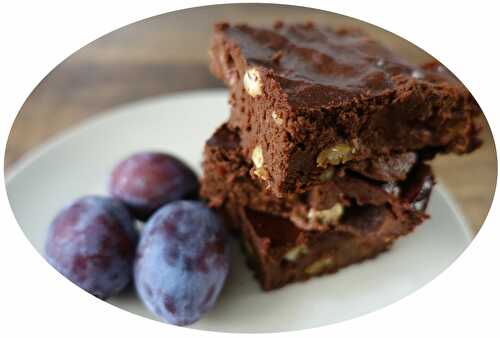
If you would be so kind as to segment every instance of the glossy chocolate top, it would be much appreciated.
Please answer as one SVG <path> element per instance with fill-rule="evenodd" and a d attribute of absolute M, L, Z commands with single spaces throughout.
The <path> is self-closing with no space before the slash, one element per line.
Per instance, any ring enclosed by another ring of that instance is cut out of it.
<path fill-rule="evenodd" d="M 214 147 L 218 147 L 222 148 L 226 150 L 236 150 L 240 151 L 240 139 L 239 135 L 235 132 L 228 129 L 226 124 L 221 125 L 216 131 L 206 142 L 208 146 Z"/>
<path fill-rule="evenodd" d="M 281 217 L 250 209 L 245 209 L 245 213 L 248 220 L 251 224 L 257 236 L 262 240 L 267 241 L 268 247 L 286 247 L 301 243 L 323 238 L 326 236 L 333 238 L 339 238 L 351 237 L 353 231 L 358 232 L 362 232 L 366 235 L 377 231 L 387 222 L 394 222 L 395 218 L 386 206 L 377 206 L 368 205 L 364 206 L 357 206 L 350 208 L 347 212 L 341 227 L 345 229 L 352 227 L 352 231 L 347 232 L 331 230 L 327 233 L 322 233 L 310 232 L 299 229 L 289 220 Z"/>
<path fill-rule="evenodd" d="M 286 25 L 278 22 L 272 29 L 256 28 L 243 24 L 238 25 L 220 24 L 216 25 L 216 33 L 222 33 L 239 48 L 249 67 L 258 66 L 266 75 L 275 79 L 286 93 L 291 104 L 301 108 L 315 107 L 327 105 L 334 106 L 356 97 L 377 95 L 385 91 L 394 89 L 405 80 L 419 80 L 411 74 L 421 75 L 415 69 L 405 63 L 382 45 L 358 30 L 352 29 L 335 30 L 310 24 L 300 24 Z"/>
<path fill-rule="evenodd" d="M 316 25 L 312 23 L 300 24 L 285 24 L 278 22 L 270 29 L 253 27 L 245 24 L 231 25 L 225 22 L 215 25 L 215 34 L 222 34 L 238 48 L 247 63 L 248 67 L 257 66 L 266 77 L 273 78 L 287 95 L 287 99 L 291 106 L 300 110 L 311 110 L 338 106 L 355 99 L 361 99 L 386 94 L 398 89 L 404 93 L 408 86 L 420 84 L 446 84 L 446 90 L 457 91 L 463 94 L 467 91 L 456 77 L 444 67 L 435 61 L 420 67 L 412 66 L 401 59 L 384 46 L 358 29 L 349 28 L 335 29 Z"/>

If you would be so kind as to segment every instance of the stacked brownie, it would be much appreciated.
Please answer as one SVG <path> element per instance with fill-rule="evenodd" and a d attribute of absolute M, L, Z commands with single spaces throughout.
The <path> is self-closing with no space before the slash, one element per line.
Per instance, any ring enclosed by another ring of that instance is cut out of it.
<path fill-rule="evenodd" d="M 217 130 L 207 142 L 204 153 L 202 194 L 212 206 L 223 210 L 242 240 L 250 263 L 265 290 L 273 289 L 292 282 L 335 271 L 342 267 L 372 257 L 388 249 L 395 239 L 410 232 L 428 216 L 425 211 L 434 182 L 431 168 L 424 163 L 439 153 L 468 153 L 479 146 L 477 117 L 481 111 L 470 94 L 451 73 L 437 63 L 416 67 L 407 64 L 381 45 L 358 30 L 347 29 L 335 30 L 310 24 L 285 25 L 279 22 L 269 29 L 223 23 L 216 25 L 211 50 L 211 70 L 229 87 L 231 111 L 229 120 Z"/>

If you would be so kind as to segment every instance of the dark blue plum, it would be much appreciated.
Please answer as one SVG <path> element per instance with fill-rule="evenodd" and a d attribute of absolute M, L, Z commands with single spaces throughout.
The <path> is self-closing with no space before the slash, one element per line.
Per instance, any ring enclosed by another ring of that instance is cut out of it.
<path fill-rule="evenodd" d="M 203 314 L 214 306 L 228 274 L 230 263 L 228 237 L 221 219 L 203 203 L 195 201 L 178 201 L 169 204 L 158 210 L 145 225 L 138 248 L 134 271 L 135 284 L 140 297 L 149 310 L 161 318 L 172 324 L 184 326 L 197 321 Z"/>
<path fill-rule="evenodd" d="M 108 197 L 89 196 L 78 199 L 61 210 L 50 225 L 45 246 L 45 256 L 49 263 L 65 276 L 83 289 L 99 298 L 104 299 L 117 294 L 129 284 L 132 278 L 133 264 L 138 237 L 134 227 L 134 222 L 125 206 L 117 200 Z"/>
<path fill-rule="evenodd" d="M 164 204 L 174 201 L 184 199 L 190 199 L 197 196 L 199 185 L 196 175 L 188 166 L 174 156 L 162 153 L 154 152 L 145 152 L 135 154 L 121 161 L 113 170 L 110 179 L 109 190 L 112 196 L 119 199 L 126 205 L 136 218 L 141 220 L 145 220 Z"/>

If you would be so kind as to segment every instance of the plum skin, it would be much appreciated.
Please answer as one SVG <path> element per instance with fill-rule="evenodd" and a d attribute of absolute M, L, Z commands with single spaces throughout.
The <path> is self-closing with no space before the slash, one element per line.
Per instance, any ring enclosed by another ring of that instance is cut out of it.
<path fill-rule="evenodd" d="M 45 245 L 45 257 L 52 266 L 71 281 L 88 292 L 101 299 L 106 299 L 119 293 L 129 285 L 132 279 L 133 262 L 138 238 L 134 225 L 134 221 L 125 206 L 119 201 L 109 197 L 91 196 L 85 196 L 74 201 L 66 206 L 58 213 L 49 227 Z"/>
<path fill-rule="evenodd" d="M 214 306 L 222 289 L 228 274 L 230 262 L 228 236 L 221 220 L 217 214 L 201 202 L 193 201 L 178 201 L 166 205 L 157 211 L 150 219 L 144 227 L 138 247 L 134 270 L 134 279 L 139 296 L 148 309 L 160 318 L 172 324 L 182 326 L 191 324 L 200 319 L 202 315 Z"/>
<path fill-rule="evenodd" d="M 129 209 L 136 218 L 143 221 L 147 220 L 155 211 L 165 204 L 176 200 L 197 198 L 199 183 L 196 174 L 184 163 L 179 159 L 174 156 L 165 153 L 157 152 L 141 152 L 132 155 L 126 158 L 117 164 L 112 171 L 109 182 L 109 191 L 112 196 L 121 200 Z"/>

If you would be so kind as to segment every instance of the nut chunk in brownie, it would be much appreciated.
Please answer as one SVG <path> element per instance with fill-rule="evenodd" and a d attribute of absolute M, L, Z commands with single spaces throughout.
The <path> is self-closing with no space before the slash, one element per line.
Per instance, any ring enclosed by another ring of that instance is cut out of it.
<path fill-rule="evenodd" d="M 253 163 L 252 175 L 261 180 L 278 196 L 284 193 L 300 191 L 313 184 L 317 184 L 325 170 L 342 164 L 426 149 L 438 152 L 468 153 L 478 146 L 478 127 L 474 117 L 481 111 L 470 93 L 448 71 L 434 67 L 414 67 L 403 61 L 389 50 L 360 31 L 352 29 L 334 29 L 308 24 L 285 25 L 279 22 L 269 29 L 223 23 L 216 25 L 211 47 L 211 68 L 214 74 L 225 82 L 230 90 L 231 113 L 229 126 L 239 132 L 245 158 Z"/>

